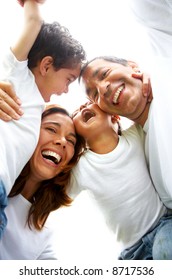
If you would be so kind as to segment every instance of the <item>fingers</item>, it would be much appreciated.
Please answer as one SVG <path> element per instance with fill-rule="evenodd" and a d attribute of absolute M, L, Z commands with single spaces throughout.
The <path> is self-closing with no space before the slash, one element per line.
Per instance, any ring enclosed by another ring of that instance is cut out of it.
<path fill-rule="evenodd" d="M 11 119 L 15 119 L 15 120 L 19 119 L 22 114 L 23 114 L 23 110 L 20 107 L 21 102 L 19 98 L 16 95 L 11 84 L 10 84 L 6 82 L 0 82 L 0 118 L 5 121 L 9 121 Z"/>
<path fill-rule="evenodd" d="M 148 74 L 147 73 L 143 73 L 142 77 L 143 85 L 143 94 L 145 97 L 150 95 L 150 78 Z"/>
<path fill-rule="evenodd" d="M 8 103 L 8 96 L 11 97 L 16 104 L 21 105 L 21 101 L 17 96 L 12 85 L 13 84 L 11 84 L 7 82 L 2 82 L 1 80 L 0 85 L 0 95 L 1 99 L 7 100 Z"/>
<path fill-rule="evenodd" d="M 20 108 L 20 106 L 16 104 L 13 100 L 12 98 L 7 95 L 6 97 L 3 95 L 5 97 L 1 98 L 0 96 L 0 118 L 5 121 L 8 121 L 12 119 L 17 120 L 20 118 L 23 113 L 23 112 Z M 7 100 L 8 98 L 8 103 L 6 102 Z M 0 91 L 1 93 L 1 89 Z"/>
<path fill-rule="evenodd" d="M 148 102 L 150 102 L 151 101 L 153 97 L 152 94 L 152 90 L 151 86 L 150 77 L 147 73 L 143 73 L 137 72 L 135 73 L 134 74 L 133 72 L 132 77 L 142 80 L 143 84 L 142 86 L 142 90 L 143 96 L 148 98 Z"/>
<path fill-rule="evenodd" d="M 6 122 L 10 121 L 12 118 L 8 115 L 5 113 L 0 109 L 0 119 Z"/>

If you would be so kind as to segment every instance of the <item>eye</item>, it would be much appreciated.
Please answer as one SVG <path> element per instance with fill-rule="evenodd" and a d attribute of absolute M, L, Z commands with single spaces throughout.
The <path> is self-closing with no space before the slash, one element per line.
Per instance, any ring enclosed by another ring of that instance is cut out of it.
<path fill-rule="evenodd" d="M 73 145 L 75 148 L 76 141 L 70 138 L 68 138 L 67 141 Z"/>
<path fill-rule="evenodd" d="M 45 127 L 45 129 L 53 133 L 56 133 L 56 129 L 52 127 Z"/>
<path fill-rule="evenodd" d="M 90 98 L 91 97 L 90 99 L 94 101 L 95 103 L 97 101 L 98 97 L 98 91 L 96 90 L 91 94 Z"/>
<path fill-rule="evenodd" d="M 102 71 L 101 78 L 102 79 L 104 79 L 107 75 L 109 71 L 109 69 L 105 71 L 103 73 Z"/>
<path fill-rule="evenodd" d="M 72 114 L 72 119 L 78 114 L 79 110 L 78 108 L 77 110 L 75 110 Z"/>
<path fill-rule="evenodd" d="M 67 80 L 67 84 L 68 86 L 76 79 L 72 78 L 68 78 Z"/>

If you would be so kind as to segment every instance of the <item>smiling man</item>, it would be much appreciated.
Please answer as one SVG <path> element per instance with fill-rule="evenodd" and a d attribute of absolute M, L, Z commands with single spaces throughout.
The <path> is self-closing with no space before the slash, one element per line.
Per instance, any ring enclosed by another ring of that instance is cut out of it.
<path fill-rule="evenodd" d="M 172 112 L 171 108 L 172 100 L 172 85 L 171 81 L 172 73 L 172 55 L 170 51 L 171 46 L 170 44 L 169 52 L 167 47 L 165 55 L 161 54 L 162 46 L 162 42 L 160 42 L 159 53 L 147 61 L 149 66 L 147 72 L 151 73 L 151 83 L 153 99 L 150 103 L 148 96 L 142 94 L 142 80 L 135 78 L 138 70 L 138 66 L 124 59 L 120 59 L 115 57 L 98 57 L 91 60 L 83 67 L 80 78 L 85 87 L 87 95 L 91 101 L 95 102 L 101 109 L 110 114 L 117 114 L 126 117 L 142 126 L 146 134 L 145 145 L 145 152 L 147 161 L 152 179 L 160 198 L 167 207 L 172 209 L 172 174 L 171 147 L 172 139 L 171 128 Z M 171 40 L 172 45 L 172 34 L 164 32 L 164 46 Z M 171 10 L 171 19 L 172 17 L 172 11 L 170 4 L 166 3 L 168 16 Z M 158 32 L 155 27 L 155 34 Z M 136 1 L 140 3 L 144 1 Z M 166 133 L 168 130 L 168 137 Z M 148 5 L 150 4 L 145 0 Z"/>
<path fill-rule="evenodd" d="M 142 89 L 143 85 L 141 79 L 136 79 L 135 75 L 138 71 L 138 67 L 136 63 L 114 57 L 100 57 L 92 60 L 86 64 L 83 68 L 81 73 L 82 81 L 86 89 L 86 93 L 90 100 L 96 103 L 101 109 L 110 114 L 115 114 L 123 116 L 128 118 L 133 121 L 137 122 L 140 124 L 144 124 L 148 111 L 149 105 L 149 96 L 142 94 Z"/>

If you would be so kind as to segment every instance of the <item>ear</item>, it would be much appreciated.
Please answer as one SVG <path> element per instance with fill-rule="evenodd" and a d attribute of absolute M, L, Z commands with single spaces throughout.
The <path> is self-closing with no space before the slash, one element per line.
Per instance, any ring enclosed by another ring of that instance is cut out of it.
<path fill-rule="evenodd" d="M 128 64 L 131 68 L 132 68 L 135 73 L 140 73 L 139 67 L 137 63 L 133 61 L 130 61 L 129 59 Z"/>
<path fill-rule="evenodd" d="M 51 56 L 47 56 L 43 58 L 40 63 L 40 71 L 43 77 L 44 76 L 48 73 L 47 72 L 49 69 L 53 64 L 53 58 Z"/>

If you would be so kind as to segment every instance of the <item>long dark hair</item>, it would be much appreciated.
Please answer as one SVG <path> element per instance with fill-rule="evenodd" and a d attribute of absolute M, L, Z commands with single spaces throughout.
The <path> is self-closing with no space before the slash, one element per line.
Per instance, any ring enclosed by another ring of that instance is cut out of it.
<path fill-rule="evenodd" d="M 31 229 L 32 224 L 37 230 L 41 230 L 46 221 L 50 212 L 55 210 L 63 206 L 67 206 L 71 204 L 72 200 L 67 193 L 67 186 L 69 182 L 70 178 L 70 173 L 72 168 L 78 161 L 84 149 L 84 142 L 82 138 L 77 134 L 77 141 L 75 147 L 75 151 L 74 155 L 63 171 L 53 178 L 48 180 L 42 181 L 40 186 L 33 196 L 32 200 L 32 204 L 29 211 L 28 216 L 28 224 Z M 29 161 L 23 169 L 21 173 L 16 180 L 12 189 L 8 197 L 12 197 L 21 193 L 29 176 L 30 172 L 30 166 Z M 42 119 L 49 115 L 56 113 L 61 113 L 66 115 L 70 117 L 69 113 L 63 108 L 59 106 L 55 105 L 49 105 L 45 110 L 42 115 Z"/>

